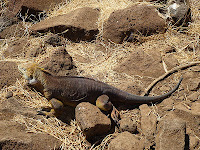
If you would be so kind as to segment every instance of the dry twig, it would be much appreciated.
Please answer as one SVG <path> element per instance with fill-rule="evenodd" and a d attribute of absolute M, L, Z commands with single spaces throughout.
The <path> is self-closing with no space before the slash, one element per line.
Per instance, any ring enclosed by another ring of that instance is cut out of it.
<path fill-rule="evenodd" d="M 200 64 L 200 61 L 194 61 L 196 62 L 191 62 L 187 64 L 181 65 L 173 68 L 164 74 L 153 81 L 145 90 L 144 94 L 142 95 L 146 96 L 150 93 L 151 89 L 160 81 L 164 79 L 171 74 L 180 70 L 186 69 L 186 68 Z"/>

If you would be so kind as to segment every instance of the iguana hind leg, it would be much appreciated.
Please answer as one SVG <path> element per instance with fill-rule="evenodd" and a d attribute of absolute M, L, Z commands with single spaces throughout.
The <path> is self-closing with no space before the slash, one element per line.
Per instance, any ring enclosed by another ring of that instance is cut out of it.
<path fill-rule="evenodd" d="M 113 106 L 111 114 L 111 117 L 115 123 L 119 126 L 120 124 L 119 125 L 120 116 L 119 111 Z"/>
<path fill-rule="evenodd" d="M 116 124 L 119 125 L 119 121 L 120 115 L 119 117 L 119 112 L 113 105 L 109 100 L 109 97 L 106 95 L 102 95 L 98 97 L 96 101 L 96 106 L 102 110 L 105 111 L 110 111 L 111 109 L 111 117 Z"/>
<path fill-rule="evenodd" d="M 42 110 L 38 111 L 38 115 L 43 115 L 49 117 L 56 116 L 60 116 L 62 112 L 63 106 L 64 106 L 62 102 L 54 98 L 52 98 L 49 102 L 51 103 L 52 107 L 53 108 L 47 107 L 42 108 Z"/>
<path fill-rule="evenodd" d="M 112 109 L 112 104 L 109 100 L 109 97 L 106 95 L 102 95 L 98 97 L 96 101 L 96 106 L 102 110 L 104 111 L 108 111 Z"/>

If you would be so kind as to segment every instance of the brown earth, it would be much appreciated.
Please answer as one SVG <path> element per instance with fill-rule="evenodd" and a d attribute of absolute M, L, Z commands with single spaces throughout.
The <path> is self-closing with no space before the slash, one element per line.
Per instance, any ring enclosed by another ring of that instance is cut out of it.
<path fill-rule="evenodd" d="M 5 39 L 0 40 L 0 104 L 0 149 L 43 149 L 89 149 L 93 150 L 100 149 L 168 149 L 195 150 L 200 148 L 200 108 L 200 80 L 199 75 L 200 69 L 199 64 L 178 70 L 157 83 L 153 88 L 150 94 L 151 96 L 163 94 L 171 90 L 182 76 L 183 80 L 178 90 L 169 97 L 161 102 L 147 105 L 133 106 L 122 105 L 116 108 L 120 111 L 121 120 L 119 130 L 113 122 L 111 122 L 111 131 L 102 132 L 108 135 L 94 136 L 103 131 L 95 131 L 93 136 L 90 137 L 93 143 L 88 142 L 82 128 L 75 120 L 74 108 L 66 108 L 63 117 L 66 121 L 52 117 L 47 119 L 46 117 L 37 115 L 37 111 L 44 107 L 50 106 L 46 99 L 39 93 L 27 86 L 25 81 L 18 72 L 17 65 L 24 62 L 34 62 L 56 75 L 74 75 L 90 77 L 105 82 L 118 88 L 141 96 L 149 84 L 167 72 L 175 67 L 190 63 L 190 62 L 199 61 L 200 55 L 199 36 L 200 38 L 199 28 L 200 22 L 198 9 L 200 5 L 198 1 L 189 1 L 190 7 L 193 15 L 188 27 L 179 27 L 168 25 L 164 21 L 161 25 L 161 32 L 165 24 L 164 33 L 158 33 L 147 36 L 143 35 L 143 40 L 139 41 L 125 42 L 118 44 L 106 41 L 102 38 L 105 30 L 104 26 L 112 15 L 125 20 L 127 19 L 122 17 L 128 13 L 117 16 L 118 12 L 123 12 L 126 10 L 136 13 L 141 14 L 141 12 L 134 12 L 130 6 L 136 7 L 136 1 L 132 0 L 124 1 L 106 1 L 97 2 L 89 1 L 80 3 L 78 0 L 74 0 L 56 10 L 49 12 L 48 17 L 56 19 L 56 16 L 69 14 L 77 16 L 75 21 L 76 25 L 86 20 L 78 18 L 82 16 L 84 11 L 80 11 L 78 15 L 72 13 L 81 8 L 90 7 L 99 12 L 97 19 L 95 21 L 95 27 L 99 32 L 95 41 L 89 42 L 79 41 L 75 43 L 58 33 L 54 34 L 46 32 L 35 35 L 26 35 L 22 38 L 16 36 L 21 34 L 20 28 L 16 28 L 16 34 L 11 32 L 11 36 L 4 36 Z M 110 118 L 101 113 L 95 106 L 86 106 L 88 111 L 81 112 L 79 116 L 79 124 L 87 122 L 91 123 L 96 116 L 97 112 L 106 118 L 110 129 Z M 119 41 L 122 39 L 119 33 L 124 22 L 120 22 L 112 31 L 114 37 Z M 159 6 L 148 6 L 147 12 Z M 23 22 L 26 28 L 34 22 Z M 89 23 L 84 25 L 86 29 L 94 25 Z M 144 19 L 143 14 L 137 18 Z M 151 4 L 148 3 L 142 3 L 142 6 Z M 88 109 L 94 107 L 95 111 Z"/>

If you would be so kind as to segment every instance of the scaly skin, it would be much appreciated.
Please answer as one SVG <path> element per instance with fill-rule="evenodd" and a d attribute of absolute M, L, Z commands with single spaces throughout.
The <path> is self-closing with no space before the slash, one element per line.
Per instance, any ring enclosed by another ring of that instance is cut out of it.
<path fill-rule="evenodd" d="M 18 66 L 20 71 L 23 75 L 26 80 L 28 80 L 29 84 L 40 91 L 50 102 L 52 106 L 52 110 L 49 112 L 42 111 L 39 113 L 46 115 L 58 115 L 62 113 L 62 107 L 66 105 L 75 106 L 81 102 L 89 102 L 98 106 L 101 110 L 108 111 L 112 109 L 112 113 L 111 116 L 115 122 L 118 122 L 118 118 L 119 114 L 117 110 L 112 104 L 118 103 L 135 104 L 140 104 L 160 101 L 168 97 L 177 90 L 182 80 L 182 77 L 179 82 L 174 89 L 167 93 L 163 95 L 152 97 L 144 96 L 140 96 L 134 95 L 118 89 L 105 83 L 91 79 L 82 77 L 66 76 L 54 76 L 49 73 L 35 64 L 22 64 Z"/>

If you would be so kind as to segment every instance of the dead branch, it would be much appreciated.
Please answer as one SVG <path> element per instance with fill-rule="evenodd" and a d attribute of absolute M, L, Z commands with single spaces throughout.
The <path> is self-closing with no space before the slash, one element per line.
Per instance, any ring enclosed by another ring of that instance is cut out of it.
<path fill-rule="evenodd" d="M 153 81 L 145 90 L 143 96 L 147 96 L 155 85 L 160 81 L 165 79 L 165 78 L 171 74 L 180 70 L 186 69 L 186 68 L 200 64 L 200 61 L 194 61 L 196 62 L 191 62 L 187 64 L 181 65 L 173 68 L 164 74 Z"/>

